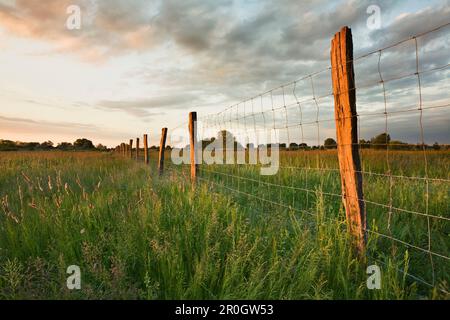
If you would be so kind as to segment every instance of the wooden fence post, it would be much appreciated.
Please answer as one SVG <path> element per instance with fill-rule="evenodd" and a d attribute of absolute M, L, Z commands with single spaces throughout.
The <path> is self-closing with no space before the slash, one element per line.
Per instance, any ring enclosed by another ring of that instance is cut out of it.
<path fill-rule="evenodd" d="M 138 138 L 136 138 L 136 161 L 140 160 L 139 159 L 139 153 L 140 143 L 140 139 Z"/>
<path fill-rule="evenodd" d="M 132 154 L 133 146 L 133 139 L 130 139 L 129 144 L 129 154 L 128 154 L 131 159 L 133 158 Z"/>
<path fill-rule="evenodd" d="M 159 174 L 161 175 L 163 174 L 164 166 L 165 153 L 165 149 L 167 134 L 167 128 L 163 128 L 162 131 L 160 143 L 159 156 L 159 160 L 158 164 Z"/>
<path fill-rule="evenodd" d="M 361 167 L 358 145 L 356 98 L 353 63 L 353 46 L 351 29 L 347 27 L 343 27 L 340 32 L 336 33 L 331 43 L 331 55 L 332 77 L 335 111 L 335 116 L 337 143 L 337 148 L 340 171 L 343 202 L 345 207 L 348 229 L 354 238 L 356 247 L 359 253 L 363 253 L 365 248 L 366 215 L 363 194 Z"/>
<path fill-rule="evenodd" d="M 149 160 L 148 147 L 148 135 L 146 134 L 143 135 L 144 141 L 143 140 L 144 146 L 144 160 L 145 164 L 149 164 Z"/>
<path fill-rule="evenodd" d="M 190 146 L 190 151 L 191 173 L 191 178 L 192 182 L 195 182 L 197 177 L 198 170 L 197 157 L 197 149 L 196 151 L 197 145 L 197 113 L 195 112 L 190 112 L 189 115 L 189 124 Z"/>

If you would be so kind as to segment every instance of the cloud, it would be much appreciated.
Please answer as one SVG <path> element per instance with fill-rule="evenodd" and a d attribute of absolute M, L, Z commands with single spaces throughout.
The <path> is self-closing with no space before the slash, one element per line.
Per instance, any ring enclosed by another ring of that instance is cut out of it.
<path fill-rule="evenodd" d="M 439 6 L 428 7 L 422 10 L 412 13 L 401 14 L 389 25 L 385 29 L 375 30 L 370 34 L 373 39 L 377 39 L 376 44 L 377 47 L 383 47 L 412 37 L 433 29 L 438 26 L 448 23 L 450 14 L 450 1 L 447 1 Z M 425 37 L 422 41 L 428 41 Z M 443 29 L 441 34 L 446 32 Z M 435 37 L 436 33 L 432 36 Z"/>
<path fill-rule="evenodd" d="M 170 79 L 160 75 L 159 80 L 187 91 L 198 90 L 207 95 L 222 94 L 232 100 L 239 100 L 296 78 L 327 67 L 329 63 L 329 47 L 332 36 L 343 24 L 358 27 L 364 26 L 367 16 L 365 11 L 370 1 L 338 1 L 339 10 L 328 9 L 326 1 L 295 1 L 285 0 L 275 6 L 269 1 L 258 2 L 258 7 L 254 12 L 244 6 L 241 10 L 252 12 L 244 18 L 236 18 L 240 14 L 231 9 L 223 11 L 222 1 L 216 7 L 207 2 L 189 1 L 182 4 L 169 1 L 166 8 L 158 18 L 176 45 L 196 52 L 190 68 L 180 70 L 178 66 L 164 70 L 164 74 L 170 75 Z M 152 65 L 143 70 L 137 71 L 136 75 L 154 82 L 154 75 L 159 73 Z M 183 38 L 179 30 L 195 30 L 197 36 L 201 36 L 204 42 L 188 41 L 189 37 Z M 183 17 L 178 16 L 179 11 L 186 12 Z"/>
<path fill-rule="evenodd" d="M 191 106 L 196 103 L 201 103 L 199 97 L 191 94 L 184 94 L 180 95 L 174 94 L 175 95 L 159 96 L 151 97 L 151 98 L 131 100 L 104 100 L 96 103 L 97 108 L 114 111 L 122 111 L 139 118 L 148 118 L 152 116 L 167 114 L 163 110 L 172 109 L 180 109 L 187 108 L 188 105 Z"/>
<path fill-rule="evenodd" d="M 152 24 L 161 32 L 165 33 L 177 44 L 193 51 L 200 51 L 209 49 L 214 38 L 214 34 L 219 24 L 220 18 L 219 14 L 222 8 L 229 6 L 232 2 L 228 0 L 219 0 L 214 2 L 193 0 L 178 1 L 172 0 L 166 0 L 161 2 L 158 15 L 152 20 Z"/>
<path fill-rule="evenodd" d="M 68 122 L 63 122 L 41 121 L 43 120 L 38 121 L 30 119 L 24 118 L 14 117 L 0 116 L 0 121 L 4 124 L 8 123 L 25 124 L 31 125 L 48 127 L 52 127 L 60 129 L 63 128 L 72 128 L 84 130 L 94 130 L 99 129 L 95 125 L 89 124 L 78 123 Z"/>
<path fill-rule="evenodd" d="M 55 53 L 77 53 L 84 61 L 99 62 L 114 56 L 142 50 L 148 50 L 160 42 L 158 32 L 151 27 L 149 13 L 153 11 L 151 1 L 135 0 L 124 1 L 114 0 L 103 1 L 87 0 L 52 0 L 40 1 L 16 0 L 15 7 L 0 6 L 0 25 L 12 33 L 24 37 L 47 41 L 56 44 Z M 67 30 L 66 21 L 69 15 L 65 12 L 70 5 L 79 5 L 82 10 L 82 23 L 81 30 Z M 95 3 L 98 8 L 95 13 L 89 8 Z"/>

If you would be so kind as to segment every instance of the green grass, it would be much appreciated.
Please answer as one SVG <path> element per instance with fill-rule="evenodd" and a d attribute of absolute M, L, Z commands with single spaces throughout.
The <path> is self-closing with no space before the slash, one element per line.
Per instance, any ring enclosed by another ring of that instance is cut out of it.
<path fill-rule="evenodd" d="M 449 290 L 449 263 L 434 259 L 436 282 L 434 289 L 420 285 L 399 271 L 405 271 L 426 278 L 430 276 L 430 257 L 382 239 L 369 238 L 368 264 L 375 263 L 372 255 L 382 262 L 382 290 L 368 290 L 366 286 L 366 264 L 355 258 L 346 232 L 344 215 L 339 198 L 326 196 L 327 192 L 339 193 L 339 176 L 335 171 L 319 172 L 313 170 L 283 169 L 275 177 L 261 177 L 255 168 L 246 166 L 205 168 L 251 179 L 225 178 L 203 172 L 202 177 L 210 182 L 200 182 L 193 191 L 185 171 L 170 166 L 163 177 L 157 176 L 154 162 L 149 166 L 109 154 L 44 152 L 40 153 L 0 153 L 0 299 L 7 299 L 241 299 L 376 299 L 449 298 L 442 290 Z M 427 219 L 393 212 L 389 231 L 386 225 L 386 208 L 368 208 L 369 226 L 422 246 L 427 244 Z M 423 183 L 402 181 L 394 183 L 395 206 L 423 211 Z M 336 168 L 334 152 L 316 154 L 311 152 L 301 157 L 283 154 L 282 167 L 311 167 L 320 160 L 320 167 Z M 429 213 L 449 216 L 448 183 L 433 183 L 428 206 Z M 393 173 L 423 176 L 421 157 L 413 153 L 397 153 Z M 435 220 L 431 223 L 433 251 L 449 255 L 449 225 Z M 389 196 L 386 192 L 386 178 L 372 177 L 365 181 L 367 199 L 384 203 Z M 449 160 L 448 153 L 429 154 L 430 176 L 448 178 Z M 66 286 L 66 268 L 70 265 L 80 265 L 82 276 L 82 290 L 69 291 Z M 379 154 L 372 154 L 364 164 L 364 170 L 383 172 L 384 168 Z M 274 188 L 264 182 L 292 187 Z M 288 205 L 282 206 L 272 204 L 260 198 Z M 302 192 L 296 189 L 305 186 L 312 191 Z"/>

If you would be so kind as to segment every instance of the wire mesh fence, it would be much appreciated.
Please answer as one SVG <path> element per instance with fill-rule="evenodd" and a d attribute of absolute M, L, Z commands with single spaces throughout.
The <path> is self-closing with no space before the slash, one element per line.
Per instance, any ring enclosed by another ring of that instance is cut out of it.
<path fill-rule="evenodd" d="M 450 104 L 450 59 L 442 44 L 450 42 L 450 22 L 431 30 L 366 53 L 349 61 L 354 69 L 354 87 L 349 88 L 356 97 L 356 111 L 358 141 L 352 144 L 358 152 L 362 167 L 356 172 L 362 176 L 364 197 L 358 200 L 364 203 L 367 224 L 363 231 L 368 238 L 367 257 L 372 263 L 390 264 L 394 261 L 409 261 L 399 266 L 399 270 L 421 284 L 447 291 L 450 280 L 450 214 L 449 209 L 450 165 L 449 160 L 450 120 L 448 116 Z M 335 115 L 335 96 L 347 93 L 334 91 L 331 74 L 335 70 L 330 66 L 242 101 L 216 113 L 200 116 L 196 133 L 201 156 L 208 152 L 217 160 L 210 163 L 200 162 L 198 180 L 208 185 L 213 191 L 230 193 L 243 206 L 249 201 L 258 203 L 262 213 L 280 210 L 317 218 L 316 210 L 319 202 L 324 204 L 328 221 L 344 228 L 343 197 L 341 182 L 342 169 L 338 160 L 338 148 L 347 147 L 336 138 L 336 124 L 343 119 Z M 175 128 L 169 128 L 168 145 L 189 164 L 187 122 Z M 261 169 L 273 166 L 273 174 L 261 174 Z M 169 163 L 168 170 L 180 170 L 176 163 Z M 215 142 L 216 148 L 208 149 Z M 234 153 L 226 153 L 231 148 Z"/>

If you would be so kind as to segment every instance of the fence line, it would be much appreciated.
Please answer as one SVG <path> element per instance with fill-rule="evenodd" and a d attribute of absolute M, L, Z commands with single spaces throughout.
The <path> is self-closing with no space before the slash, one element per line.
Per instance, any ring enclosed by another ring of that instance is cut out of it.
<path fill-rule="evenodd" d="M 425 274 L 420 276 L 400 270 L 418 282 L 434 287 L 440 281 L 449 280 L 450 267 L 449 246 L 445 239 L 450 219 L 449 212 L 439 211 L 448 209 L 449 172 L 443 174 L 436 169 L 426 138 L 424 127 L 427 115 L 444 116 L 450 106 L 448 91 L 435 92 L 450 78 L 450 64 L 448 60 L 440 64 L 426 59 L 437 39 L 423 39 L 442 30 L 448 38 L 450 22 L 412 37 L 353 58 L 349 49 L 346 62 L 334 61 L 333 65 L 301 77 L 230 106 L 216 113 L 200 117 L 197 137 L 194 136 L 194 115 L 190 114 L 189 121 L 170 130 L 190 128 L 191 179 L 288 210 L 312 214 L 318 196 L 330 198 L 328 204 L 337 211 L 344 201 L 355 201 L 362 204 L 361 216 L 364 220 L 361 229 L 365 236 L 373 235 L 385 250 L 396 250 L 398 245 L 428 256 L 429 270 L 419 270 Z M 251 147 L 260 148 L 271 145 L 257 135 L 275 133 L 277 145 L 283 146 L 278 174 L 265 177 L 254 173 L 264 165 L 260 163 L 229 166 L 208 166 L 195 164 L 195 145 L 213 141 L 217 133 L 224 131 L 231 134 L 234 145 L 241 145 L 248 154 Z M 402 125 L 411 130 L 411 120 L 417 121 L 416 143 L 391 140 L 390 133 Z M 338 164 L 335 148 L 339 153 L 347 148 L 353 149 L 362 161 L 361 167 L 349 169 Z M 324 111 L 335 113 L 337 100 L 342 96 L 348 98 L 354 96 L 356 100 L 355 113 L 343 115 L 336 113 L 334 118 L 323 117 Z M 344 193 L 339 182 L 347 183 L 352 179 L 344 176 L 348 173 L 362 177 L 364 190 L 356 195 Z M 347 130 L 353 130 L 357 140 L 343 142 L 339 135 L 335 141 L 336 124 L 354 122 Z M 349 80 L 347 89 L 341 90 L 329 74 L 338 74 L 340 70 L 355 72 L 355 78 Z M 376 139 L 364 140 L 364 136 L 371 137 L 380 126 L 383 131 Z M 412 162 L 405 162 L 401 150 L 407 150 Z M 165 139 L 163 145 L 161 140 L 160 155 L 164 161 Z M 124 155 L 126 145 L 122 144 L 115 150 Z M 322 143 L 324 136 L 332 137 L 328 144 Z M 371 252 L 366 253 L 375 260 L 383 263 Z M 438 148 L 448 149 L 449 144 L 439 144 Z M 427 77 L 431 77 L 432 86 L 426 85 Z M 432 195 L 444 193 L 444 200 Z M 339 218 L 325 217 L 331 221 L 339 222 Z M 361 80 L 365 75 L 370 79 L 365 83 Z M 421 161 L 421 167 L 410 168 Z M 365 226 L 365 221 L 371 224 L 370 228 Z M 169 137 L 168 145 L 174 147 Z M 414 254 L 410 259 L 420 259 Z M 415 149 L 420 155 L 410 152 Z"/>

